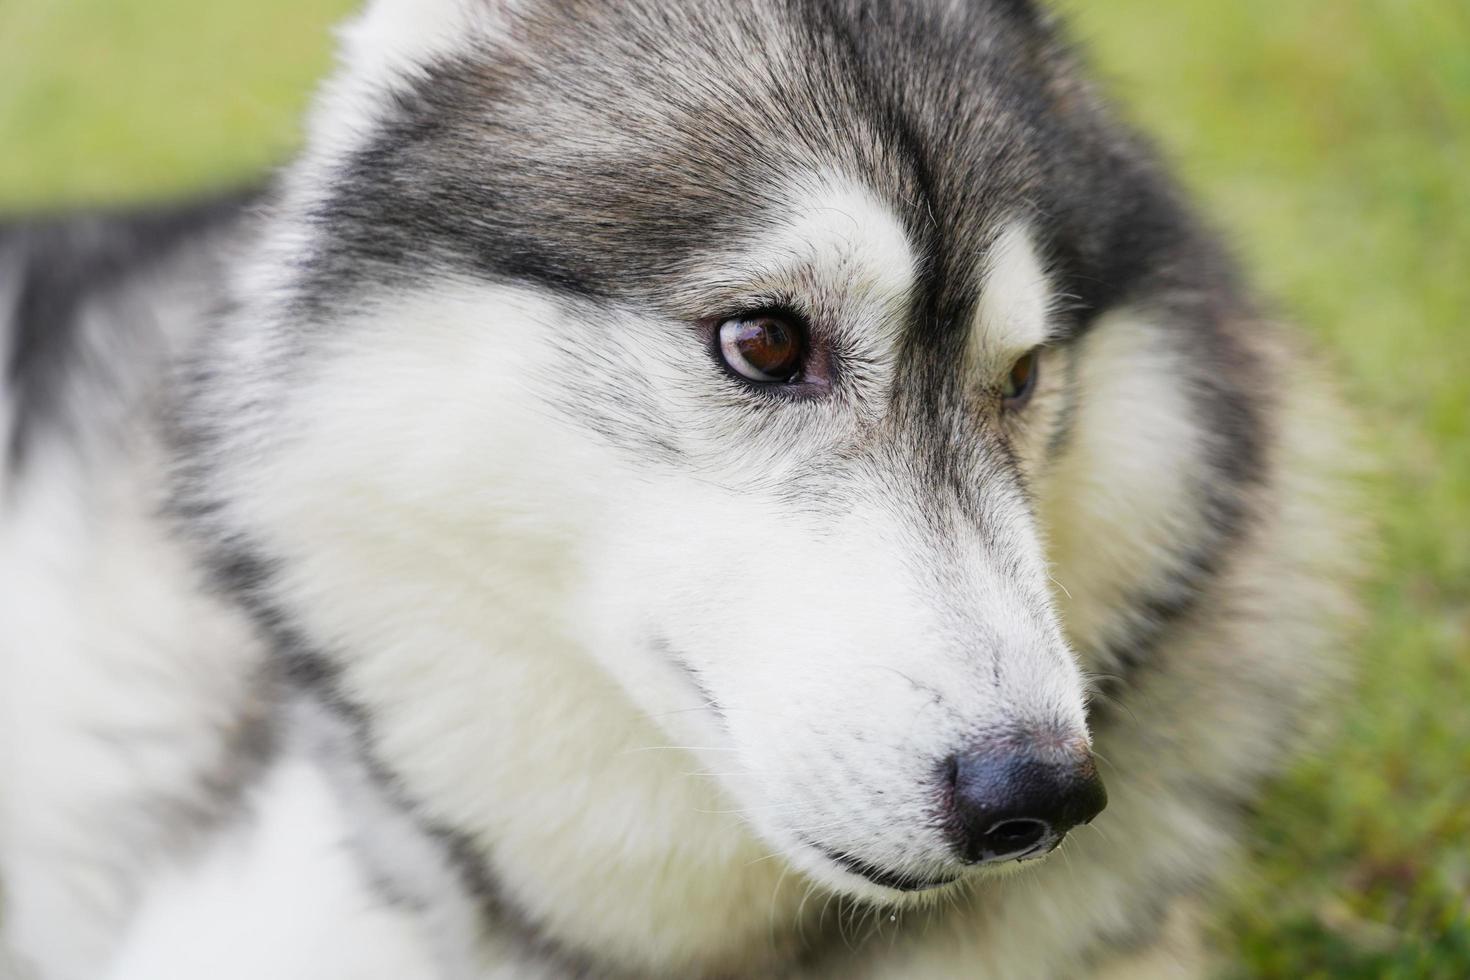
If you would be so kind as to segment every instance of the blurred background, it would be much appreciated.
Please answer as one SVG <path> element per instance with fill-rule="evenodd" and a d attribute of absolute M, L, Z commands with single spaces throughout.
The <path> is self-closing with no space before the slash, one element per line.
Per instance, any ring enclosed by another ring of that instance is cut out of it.
<path fill-rule="evenodd" d="M 1274 788 L 1254 820 L 1249 862 L 1234 879 L 1213 931 L 1230 977 L 1470 977 L 1470 415 L 1470 0 L 1070 0 L 1072 30 L 1127 113 L 1154 133 L 1280 308 L 1307 329 L 1334 362 L 1384 464 L 1368 488 L 1383 530 L 1382 558 L 1368 592 L 1371 616 L 1358 644 L 1362 677 L 1331 742 Z M 186 0 L 0 0 L 0 212 L 163 197 L 254 178 L 291 154 L 311 83 L 330 65 L 330 25 L 352 9 L 354 0 L 254 0 L 247 4 Z"/>

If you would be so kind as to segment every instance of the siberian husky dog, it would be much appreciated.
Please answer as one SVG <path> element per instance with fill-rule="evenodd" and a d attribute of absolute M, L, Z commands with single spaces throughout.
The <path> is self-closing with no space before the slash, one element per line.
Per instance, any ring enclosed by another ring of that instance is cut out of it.
<path fill-rule="evenodd" d="M 1299 342 L 1273 326 L 1145 144 L 1107 110 L 1048 15 L 1022 0 L 375 0 L 345 32 L 341 66 L 319 95 L 302 156 L 263 189 L 177 209 L 11 221 L 0 238 L 0 312 L 6 356 L 0 582 L 0 970 L 25 978 L 1039 977 L 1185 975 L 1205 969 L 1197 907 L 1231 854 L 1244 809 L 1314 716 L 1351 614 L 1349 525 L 1333 500 L 1344 449 L 1334 403 Z"/>

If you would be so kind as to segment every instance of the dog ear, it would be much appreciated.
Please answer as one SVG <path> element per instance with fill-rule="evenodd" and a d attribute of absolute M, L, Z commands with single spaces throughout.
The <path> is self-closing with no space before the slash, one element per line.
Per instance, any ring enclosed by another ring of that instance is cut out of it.
<path fill-rule="evenodd" d="M 368 0 L 359 13 L 338 28 L 338 66 L 318 90 L 307 124 L 307 158 L 335 157 L 354 149 L 376 126 L 393 100 L 390 93 L 405 90 L 426 76 L 434 63 L 496 44 L 508 37 L 510 20 L 516 9 L 536 0 Z"/>
<path fill-rule="evenodd" d="M 994 16 L 999 16 L 1026 28 L 1041 30 L 1055 28 L 1055 14 L 1052 0 L 945 0 L 951 9 L 980 8 L 982 12 Z"/>
<path fill-rule="evenodd" d="M 339 29 L 341 60 L 350 71 L 370 75 L 377 71 L 414 74 L 436 59 L 471 49 L 477 44 L 505 36 L 509 19 L 516 8 L 524 5 L 524 0 L 368 0 L 361 12 Z"/>

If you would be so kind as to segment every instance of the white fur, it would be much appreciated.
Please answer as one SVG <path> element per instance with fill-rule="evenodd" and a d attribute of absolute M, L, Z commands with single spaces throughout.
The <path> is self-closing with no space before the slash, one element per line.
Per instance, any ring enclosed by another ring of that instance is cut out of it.
<path fill-rule="evenodd" d="M 948 866 L 950 846 L 926 825 L 942 759 L 971 748 L 977 733 L 1058 723 L 1085 735 L 1081 686 L 1055 624 L 1020 614 L 1024 595 L 1045 596 L 1043 563 L 1019 499 L 996 511 L 996 533 L 1032 571 L 1029 581 L 1002 580 L 978 535 L 928 540 L 907 517 L 923 489 L 877 458 L 878 482 L 865 487 L 862 471 L 836 511 L 793 508 L 781 492 L 802 469 L 861 438 L 863 421 L 881 416 L 913 261 L 900 225 L 863 190 L 831 178 L 792 201 L 790 225 L 762 231 L 763 249 L 735 242 L 725 262 L 694 275 L 744 297 L 801 286 L 838 343 L 861 344 L 871 368 L 846 399 L 751 406 L 715 365 L 694 329 L 646 310 L 557 304 L 526 291 L 440 281 L 410 296 L 381 295 L 367 315 L 334 326 L 334 339 L 287 397 L 292 438 L 223 472 L 235 509 L 227 519 L 253 529 L 266 553 L 285 559 L 276 597 L 325 650 L 343 650 L 344 691 L 373 718 L 375 751 L 433 820 L 468 831 L 483 845 L 507 891 L 549 935 L 634 966 L 678 970 L 696 960 L 741 962 L 769 934 L 771 918 L 794 918 L 806 887 L 781 884 L 793 866 L 826 889 L 894 899 L 811 848 L 815 840 L 900 869 Z M 584 415 L 633 433 L 662 418 L 679 433 L 687 460 L 664 465 L 609 445 Z M 912 573 L 950 555 L 943 586 Z M 957 636 L 956 609 L 976 628 Z"/>
<path fill-rule="evenodd" d="M 100 480 L 74 454 L 53 443 L 30 456 L 26 482 L 16 487 L 0 530 L 0 759 L 0 865 L 5 869 L 4 938 L 48 980 L 95 977 L 95 964 L 125 927 L 141 880 L 164 855 L 187 846 L 200 783 L 222 764 L 260 653 L 240 614 L 192 589 L 196 574 L 157 521 L 159 458 L 145 446 L 133 445 L 133 464 L 112 466 Z"/>
<path fill-rule="evenodd" d="M 154 880 L 106 980 L 327 980 L 374 980 L 393 977 L 432 980 L 440 975 L 413 917 L 375 897 L 349 844 L 352 835 L 333 794 L 313 765 L 297 759 L 280 765 L 256 793 L 249 817 L 218 837 L 198 863 Z"/>
<path fill-rule="evenodd" d="M 901 224 L 874 191 L 835 171 L 794 174 L 785 208 L 670 290 L 687 319 L 628 303 L 595 304 L 448 275 L 374 293 L 315 334 L 283 324 L 282 300 L 316 232 L 303 215 L 377 123 L 384 97 L 435 58 L 482 44 L 514 44 L 514 7 L 470 0 L 378 0 L 345 36 L 346 63 L 320 99 L 307 153 L 288 175 L 280 214 L 234 280 L 243 302 L 213 354 L 235 368 L 201 404 L 231 423 L 214 476 L 221 534 L 243 529 L 280 571 L 268 596 L 315 651 L 339 668 L 340 692 L 371 725 L 366 747 L 394 779 L 391 797 L 342 745 L 281 761 L 233 827 L 200 857 L 129 808 L 188 786 L 222 757 L 219 717 L 241 703 L 260 652 L 237 614 L 198 592 L 192 566 L 156 523 L 161 465 L 150 445 L 106 481 L 43 453 L 0 534 L 0 615 L 7 627 L 0 672 L 0 862 L 6 871 L 5 940 L 52 978 L 96 977 L 123 940 L 111 980 L 189 977 L 528 977 L 555 971 L 504 922 L 484 934 L 449 858 L 413 820 L 452 830 L 486 861 L 507 908 L 545 940 L 633 974 L 769 974 L 850 899 L 877 900 L 898 925 L 891 944 L 822 960 L 821 975 L 852 977 L 1080 975 L 1097 938 L 1136 925 L 1136 907 L 1226 851 L 1226 838 L 1180 781 L 1205 770 L 1244 786 L 1260 774 L 1276 731 L 1249 712 L 1249 690 L 1226 683 L 1244 655 L 1260 685 L 1293 686 L 1296 646 L 1325 642 L 1290 599 L 1332 608 L 1335 551 L 1310 525 L 1311 478 L 1295 484 L 1222 576 L 1218 602 L 1194 615 L 1143 693 L 1150 724 L 1114 731 L 1102 753 L 1120 775 L 1097 831 L 1073 834 L 1063 856 L 1014 878 L 976 877 L 955 888 L 953 907 L 925 909 L 836 866 L 813 842 L 909 871 L 950 867 L 950 847 L 930 825 L 935 764 L 990 734 L 1050 725 L 1086 739 L 1083 683 L 1064 634 L 1086 649 L 1106 648 L 1122 597 L 1167 575 L 1170 546 L 1197 527 L 1189 496 L 1208 447 L 1181 383 L 1167 324 L 1137 309 L 1106 316 L 1070 351 L 1050 352 L 1035 410 L 1014 434 L 1037 495 L 1038 521 L 1013 485 L 984 485 L 984 529 L 936 496 L 885 436 L 916 258 Z M 836 398 L 761 401 L 718 368 L 694 320 L 775 299 L 793 304 L 856 364 Z M 1012 223 L 991 244 L 969 356 L 992 375 L 1047 336 L 1052 291 L 1025 224 Z M 1062 394 L 1061 356 L 1075 358 L 1078 419 L 1066 453 L 1043 467 L 1045 438 Z M 94 739 L 96 726 L 156 729 L 157 741 Z M 1309 463 L 1313 441 L 1297 424 L 1287 435 Z M 376 876 L 412 900 L 389 909 Z M 941 530 L 916 518 L 920 502 L 942 512 Z M 1288 582 L 1281 594 L 1251 592 L 1253 581 Z M 162 850 L 181 864 L 159 876 Z"/>
<path fill-rule="evenodd" d="M 432 819 L 467 829 L 485 847 L 509 900 L 551 938 L 644 969 L 753 969 L 784 952 L 798 923 L 819 924 L 832 893 L 873 894 L 866 884 L 827 865 L 791 838 L 792 824 L 815 823 L 874 849 L 927 846 L 908 820 L 912 800 L 865 798 L 856 780 L 828 780 L 840 758 L 857 752 L 864 783 L 900 787 L 910 767 L 950 748 L 955 724 L 1018 711 L 1081 707 L 1076 677 L 1026 655 L 1008 659 L 998 692 L 975 687 L 970 652 L 947 635 L 909 558 L 924 545 L 875 491 L 835 515 L 795 509 L 772 494 L 778 476 L 853 430 L 830 409 L 784 406 L 800 426 L 755 425 L 708 408 L 727 384 L 695 337 L 643 310 L 599 309 L 596 356 L 565 343 L 593 312 L 520 290 L 441 282 L 412 295 L 386 296 L 358 321 L 338 323 L 332 344 L 294 384 L 291 437 L 227 470 L 237 520 L 263 530 L 268 551 L 288 559 L 278 595 L 326 649 L 345 649 L 345 692 L 373 718 L 376 750 Z M 1015 976 L 1043 961 L 1073 973 L 1090 937 L 1130 923 L 1129 905 L 1175 869 L 1222 851 L 1224 838 L 1148 775 L 1255 765 L 1234 749 L 1254 731 L 1251 712 L 1192 679 L 1157 692 L 1182 743 L 1161 748 L 1146 729 L 1119 733 L 1103 753 L 1134 779 L 1116 783 L 1099 833 L 1077 833 L 1058 862 L 966 888 L 977 913 L 941 916 L 896 938 L 888 953 L 828 962 L 837 976 Z M 295 764 L 275 775 L 259 802 L 260 823 L 152 893 L 116 971 L 119 978 L 202 975 L 333 977 L 428 975 L 434 928 L 408 913 L 388 913 L 343 847 L 338 806 L 310 772 Z M 1166 542 L 1202 445 L 1170 371 L 1178 364 L 1153 320 L 1121 314 L 1099 323 L 1079 351 L 1084 411 L 1062 467 L 1086 468 L 1040 486 L 1073 636 L 1095 637 L 1085 604 L 1127 568 L 1117 517 L 1145 530 L 1138 567 Z M 591 364 L 622 379 L 638 374 L 663 417 L 688 421 L 697 471 L 630 457 L 586 429 L 560 378 L 592 386 Z M 958 541 L 967 575 L 953 584 L 988 629 L 1024 648 L 1031 624 L 1006 619 L 1012 583 L 996 581 L 983 548 Z M 1205 671 L 1239 663 L 1240 632 L 1203 629 L 1173 652 Z M 490 937 L 475 977 L 534 975 L 505 937 Z M 902 280 L 843 311 L 851 323 L 878 323 L 904 295 Z M 726 716 L 722 724 L 667 655 L 686 655 Z M 389 819 L 354 805 L 353 841 L 366 846 Z M 1252 668 L 1269 678 L 1290 662 L 1256 637 Z M 99 685 L 94 710 L 133 710 Z M 24 936 L 24 905 L 7 905 L 7 931 Z M 753 451 L 730 456 L 727 425 L 745 434 Z M 60 777 L 86 769 L 50 754 L 44 768 Z M 777 556 L 751 546 L 752 531 L 782 542 Z M 131 649 L 129 663 L 158 663 L 158 651 Z M 1310 536 L 1292 547 L 1308 554 L 1332 549 Z M 648 626 L 656 624 L 669 650 L 649 649 Z M 32 512 L 49 536 L 67 522 Z M 915 680 L 944 695 L 942 706 L 911 686 Z M 49 629 L 66 616 L 37 606 Z M 424 867 L 410 845 L 399 862 Z M 1190 724 L 1232 740 L 1197 738 Z M 1279 642 L 1319 642 L 1299 631 Z"/>
<path fill-rule="evenodd" d="M 203 238 L 179 255 L 159 256 L 131 278 L 88 296 L 75 312 L 74 343 L 104 378 L 81 371 L 58 382 L 56 416 L 39 420 L 21 467 L 0 475 L 0 882 L 0 941 L 16 960 L 51 980 L 96 977 L 97 964 L 126 928 L 143 881 L 168 857 L 188 852 L 227 797 L 242 728 L 257 716 L 262 648 L 241 610 L 202 589 L 202 575 L 161 518 L 167 494 L 167 457 L 155 430 L 159 383 L 171 361 L 195 336 L 224 245 Z M 17 275 L 23 255 L 0 271 L 0 280 Z"/>
<path fill-rule="evenodd" d="M 731 243 L 727 261 L 702 271 L 688 290 L 691 302 L 717 303 L 723 300 L 740 301 L 750 297 L 787 295 L 820 308 L 826 304 L 842 304 L 846 313 L 860 311 L 881 314 L 880 321 L 849 324 L 838 318 L 833 326 L 844 331 L 844 340 L 886 352 L 898 341 L 897 316 L 914 284 L 917 260 L 899 217 L 862 183 L 833 170 L 793 176 L 781 194 L 786 204 L 779 219 L 760 223 L 745 240 Z"/>
<path fill-rule="evenodd" d="M 1072 635 L 1086 648 L 1101 648 L 1130 625 L 1117 617 L 1130 606 L 1127 599 L 1171 574 L 1171 556 L 1197 532 L 1197 481 L 1203 477 L 1208 446 L 1186 388 L 1179 383 L 1178 352 L 1172 348 L 1168 324 L 1142 311 L 1126 309 L 1107 314 L 1077 345 L 1077 400 L 1086 407 L 1077 416 L 1072 449 L 1045 473 L 1044 522 L 1048 529 L 1060 604 Z M 1093 664 L 1106 672 L 1113 664 Z"/>
<path fill-rule="evenodd" d="M 972 357 L 980 368 L 994 373 L 1005 370 L 1021 354 L 1041 344 L 1047 339 L 1053 293 L 1025 223 L 1013 222 L 1004 226 L 985 255 L 983 286 L 971 337 Z"/>
<path fill-rule="evenodd" d="M 422 77 L 426 64 L 484 45 L 502 43 L 519 0 L 370 0 L 361 14 L 340 28 L 340 68 L 322 89 L 311 117 L 309 156 L 317 160 L 339 159 L 372 133 L 388 100 L 384 96 Z"/>

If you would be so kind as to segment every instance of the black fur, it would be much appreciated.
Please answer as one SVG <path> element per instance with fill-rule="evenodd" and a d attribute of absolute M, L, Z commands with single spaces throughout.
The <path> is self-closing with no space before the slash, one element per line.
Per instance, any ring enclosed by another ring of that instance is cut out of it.
<path fill-rule="evenodd" d="M 975 271 L 999 221 L 1016 215 L 1031 221 L 1060 291 L 1071 298 L 1063 333 L 1079 337 L 1103 314 L 1127 302 L 1156 308 L 1172 323 L 1193 375 L 1181 379 L 1212 438 L 1210 474 L 1198 486 L 1203 532 L 1179 546 L 1158 587 L 1132 597 L 1129 627 L 1107 643 L 1125 675 L 1113 682 L 1122 695 L 1174 624 L 1188 616 L 1250 526 L 1249 491 L 1266 476 L 1263 370 L 1232 330 L 1252 314 L 1229 260 L 1165 176 L 1147 145 L 1113 120 L 1077 76 L 1072 53 L 1030 3 L 878 4 L 852 0 L 771 0 L 709 14 L 711 0 L 658 6 L 548 0 L 532 6 L 523 40 L 532 53 L 443 59 L 395 96 L 372 140 L 346 163 L 306 221 L 317 235 L 297 284 L 290 339 L 303 339 L 374 288 L 450 274 L 542 286 L 571 302 L 628 298 L 691 322 L 713 311 L 689 307 L 675 287 L 699 261 L 749 229 L 754 215 L 783 211 L 782 182 L 796 169 L 845 171 L 869 186 L 901 217 L 922 262 L 886 439 L 844 460 L 923 483 L 934 510 L 914 515 L 925 534 L 943 543 L 957 514 L 988 534 L 986 493 L 1025 493 L 1006 440 L 979 416 L 958 364 L 981 288 Z M 20 462 L 38 430 L 65 417 L 59 395 L 82 373 L 105 384 L 108 370 L 88 363 L 77 329 L 79 309 L 236 220 L 260 198 L 253 191 L 164 211 L 29 222 L 0 229 L 0 271 L 16 270 L 6 381 L 16 420 L 6 452 Z M 342 694 L 331 651 L 320 651 L 268 596 L 276 568 L 241 538 L 219 529 L 203 478 L 181 490 L 178 515 L 213 544 L 216 584 L 242 602 L 276 649 L 292 684 L 351 724 L 364 765 L 390 798 L 436 838 L 489 917 L 570 975 L 595 975 L 583 952 L 557 947 L 504 900 L 485 856 L 468 836 L 425 820 L 374 753 L 370 720 Z M 207 471 L 218 419 L 188 419 L 175 433 L 187 473 Z M 680 455 L 675 432 L 652 449 L 667 460 Z M 1052 449 L 1066 449 L 1065 423 Z"/>
<path fill-rule="evenodd" d="M 0 300 L 12 296 L 8 309 L 0 307 L 0 328 L 7 336 L 4 380 L 12 421 L 5 452 L 12 467 L 18 469 L 38 431 L 67 420 L 66 393 L 81 381 L 107 389 L 121 366 L 97 362 L 80 331 L 82 310 L 90 303 L 109 303 L 109 294 L 124 289 L 183 250 L 197 247 L 202 238 L 234 222 L 261 193 L 252 187 L 181 204 L 61 215 L 0 219 Z M 117 345 L 135 353 L 152 346 L 151 325 L 124 317 L 111 318 L 109 326 L 127 337 Z"/>
<path fill-rule="evenodd" d="M 1029 4 L 1016 2 L 958 5 L 776 0 L 707 16 L 707 0 L 661 6 L 550 0 L 530 6 L 519 43 L 530 52 L 443 59 L 395 97 L 370 142 L 347 161 L 307 220 L 318 234 L 297 286 L 294 333 L 305 338 L 377 286 L 417 284 L 443 274 L 538 285 L 571 301 L 628 299 L 692 322 L 715 311 L 685 306 L 676 284 L 762 213 L 783 214 L 782 182 L 795 170 L 839 170 L 860 179 L 900 216 L 921 260 L 921 278 L 908 319 L 890 443 L 946 513 L 963 513 L 987 534 L 982 490 L 1020 492 L 1008 447 L 975 413 L 958 364 L 981 288 L 976 269 L 1001 220 L 1028 219 L 1067 306 L 1062 333 L 1075 338 L 1122 303 L 1153 309 L 1173 327 L 1189 376 L 1180 378 L 1212 439 L 1210 473 L 1200 481 L 1201 532 L 1159 570 L 1158 585 L 1131 597 L 1128 624 L 1101 652 L 1123 667 L 1110 692 L 1123 697 L 1173 626 L 1189 615 L 1250 526 L 1249 491 L 1265 477 L 1264 422 L 1270 399 L 1255 379 L 1263 371 L 1233 331 L 1254 315 L 1230 260 L 1164 173 L 1149 145 L 1115 120 L 1078 75 L 1075 55 Z M 335 690 L 330 665 L 287 635 L 282 642 L 298 680 L 363 727 L 363 751 L 373 767 L 370 732 Z M 490 908 L 500 905 L 482 854 L 444 828 L 425 828 L 448 842 L 455 863 Z M 269 567 L 255 563 L 245 576 L 244 595 L 259 595 Z M 944 516 L 916 514 L 928 535 L 945 538 Z M 266 627 L 280 634 L 281 617 L 257 608 Z M 207 465 L 209 434 L 188 453 Z M 677 456 L 676 432 L 657 453 Z M 1066 420 L 1053 448 L 1066 449 Z"/>
<path fill-rule="evenodd" d="M 441 62 L 398 100 L 374 140 L 353 158 L 316 216 L 325 238 L 301 287 L 304 310 L 340 306 L 370 282 L 405 281 L 446 269 L 498 280 L 528 282 L 582 297 L 626 297 L 666 308 L 678 274 L 747 226 L 753 213 L 784 207 L 776 189 L 793 168 L 828 166 L 855 172 L 904 218 L 926 269 L 911 312 L 903 396 L 915 402 L 894 411 L 946 436 L 921 449 L 932 486 L 972 496 L 976 474 L 946 421 L 966 414 L 955 365 L 979 292 L 975 260 L 1001 217 L 1030 218 L 1068 306 L 1066 323 L 1075 334 L 1123 302 L 1164 310 L 1199 374 L 1182 380 L 1214 435 L 1212 477 L 1200 486 L 1206 533 L 1183 543 L 1163 586 L 1135 597 L 1135 627 L 1106 651 L 1128 671 L 1146 664 L 1168 626 L 1188 613 L 1249 521 L 1244 493 L 1262 477 L 1262 405 L 1252 394 L 1260 368 L 1231 335 L 1232 322 L 1252 315 L 1231 262 L 1164 174 L 1148 144 L 1115 121 L 1077 74 L 1074 54 L 1029 3 L 977 3 L 946 15 L 939 4 L 878 4 L 839 0 L 766 4 L 794 57 L 764 59 L 771 22 L 747 13 L 738 47 L 730 47 L 728 13 L 706 18 L 700 1 L 651 12 L 640 5 L 596 5 L 565 1 L 533 5 L 527 30 L 531 54 L 498 59 L 471 57 Z M 708 79 L 710 84 L 677 90 L 672 77 Z"/>

